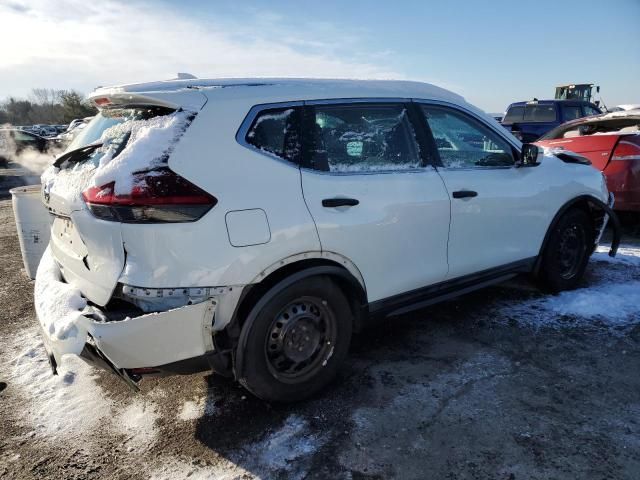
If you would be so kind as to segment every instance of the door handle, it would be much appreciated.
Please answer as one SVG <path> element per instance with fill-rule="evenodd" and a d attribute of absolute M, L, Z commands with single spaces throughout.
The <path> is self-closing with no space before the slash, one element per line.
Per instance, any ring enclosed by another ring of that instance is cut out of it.
<path fill-rule="evenodd" d="M 322 200 L 322 206 L 332 208 L 330 207 L 351 206 L 355 206 L 359 204 L 359 200 L 351 198 L 329 198 Z"/>
<path fill-rule="evenodd" d="M 466 190 L 462 190 L 460 191 L 456 191 L 452 193 L 453 198 L 458 199 L 466 198 L 470 198 L 478 196 L 478 193 L 475 191 Z"/>

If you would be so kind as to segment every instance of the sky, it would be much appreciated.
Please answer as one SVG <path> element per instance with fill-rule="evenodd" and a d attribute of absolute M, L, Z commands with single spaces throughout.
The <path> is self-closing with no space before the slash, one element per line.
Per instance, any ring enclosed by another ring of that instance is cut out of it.
<path fill-rule="evenodd" d="M 295 77 L 405 79 L 429 82 L 454 91 L 488 112 L 502 112 L 513 101 L 553 97 L 555 86 L 566 83 L 594 83 L 601 86 L 601 99 L 609 106 L 625 103 L 640 103 L 640 0 L 525 1 L 387 0 L 377 2 L 245 0 L 223 1 L 189 0 L 176 1 L 114 0 L 0 0 L 0 101 L 10 96 L 27 97 L 32 88 L 76 89 L 86 94 L 98 86 L 174 78 L 177 72 L 189 72 L 201 78 L 278 76 Z"/>

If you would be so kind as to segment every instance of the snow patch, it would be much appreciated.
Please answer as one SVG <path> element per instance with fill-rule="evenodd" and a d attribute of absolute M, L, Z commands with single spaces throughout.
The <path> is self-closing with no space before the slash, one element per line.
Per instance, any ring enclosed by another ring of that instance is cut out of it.
<path fill-rule="evenodd" d="M 617 256 L 612 258 L 607 255 L 609 246 L 598 247 L 591 260 L 592 263 L 601 264 L 602 268 L 591 268 L 591 285 L 587 287 L 524 301 L 519 300 L 500 305 L 498 318 L 515 320 L 517 323 L 537 329 L 542 327 L 555 328 L 598 326 L 614 330 L 632 328 L 640 323 L 640 247 L 628 245 L 619 248 Z"/>
<path fill-rule="evenodd" d="M 126 437 L 125 443 L 128 447 L 129 451 L 137 451 L 149 449 L 156 441 L 159 431 L 156 422 L 159 417 L 156 405 L 152 402 L 145 401 L 136 399 L 133 403 L 119 412 L 114 421 L 117 430 Z"/>
<path fill-rule="evenodd" d="M 13 387 L 17 387 L 25 399 L 25 405 L 20 417 L 24 423 L 34 429 L 36 436 L 53 436 L 68 441 L 75 437 L 91 436 L 95 428 L 99 428 L 105 419 L 110 416 L 112 404 L 105 396 L 103 391 L 95 382 L 96 376 L 93 369 L 78 358 L 69 358 L 64 367 L 60 367 L 58 376 L 52 375 L 38 329 L 31 328 L 5 340 L 3 348 L 10 356 L 7 383 Z"/>
<path fill-rule="evenodd" d="M 188 478 L 192 480 L 221 479 L 267 479 L 276 478 L 299 479 L 307 478 L 311 465 L 312 454 L 326 441 L 316 435 L 309 432 L 308 422 L 299 415 L 290 415 L 284 422 L 281 428 L 267 435 L 264 439 L 247 445 L 239 451 L 231 453 L 227 459 L 221 459 L 217 465 L 201 465 L 194 462 L 188 462 L 181 459 L 174 459 L 159 467 L 151 473 L 150 478 L 154 480 L 173 480 L 177 478 Z"/>
<path fill-rule="evenodd" d="M 43 329 L 51 344 L 51 348 L 57 352 L 79 354 L 83 349 L 86 339 L 86 329 L 83 325 L 83 320 L 87 320 L 80 312 L 88 305 L 79 290 L 62 281 L 60 271 L 54 260 L 49 247 L 47 247 L 39 264 L 36 276 L 34 298 L 36 312 Z"/>

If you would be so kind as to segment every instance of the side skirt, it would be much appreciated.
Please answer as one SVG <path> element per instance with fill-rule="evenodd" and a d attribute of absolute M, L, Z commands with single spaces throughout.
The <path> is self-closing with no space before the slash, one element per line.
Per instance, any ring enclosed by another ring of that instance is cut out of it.
<path fill-rule="evenodd" d="M 533 271 L 537 257 L 532 257 L 527 259 L 446 281 L 369 303 L 368 308 L 369 315 L 375 318 L 397 316 L 416 310 L 498 283 L 502 282 L 522 273 L 529 273 Z"/>

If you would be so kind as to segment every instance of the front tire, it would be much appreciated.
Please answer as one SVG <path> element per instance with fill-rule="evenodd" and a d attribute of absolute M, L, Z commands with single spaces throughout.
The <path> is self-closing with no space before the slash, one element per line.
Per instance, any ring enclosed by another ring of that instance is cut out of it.
<path fill-rule="evenodd" d="M 309 397 L 325 387 L 335 376 L 348 351 L 351 340 L 353 317 L 349 304 L 342 291 L 326 276 L 318 276 L 304 279 L 276 293 L 255 315 L 254 320 L 245 326 L 247 332 L 239 381 L 248 390 L 263 400 L 281 402 L 293 402 Z"/>
<path fill-rule="evenodd" d="M 539 279 L 540 278 L 543 288 L 555 293 L 576 288 L 583 277 L 590 255 L 593 250 L 594 235 L 592 221 L 587 213 L 579 209 L 572 209 L 563 215 L 553 228 L 543 254 Z"/>

